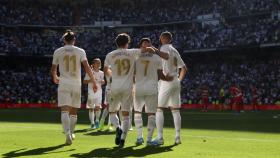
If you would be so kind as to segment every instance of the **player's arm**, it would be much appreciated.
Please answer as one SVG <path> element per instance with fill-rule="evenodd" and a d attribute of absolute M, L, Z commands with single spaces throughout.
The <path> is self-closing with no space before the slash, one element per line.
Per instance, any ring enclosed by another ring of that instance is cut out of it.
<path fill-rule="evenodd" d="M 183 81 L 184 77 L 185 78 L 187 71 L 187 67 L 186 66 L 182 66 L 184 67 L 180 68 L 179 79 L 179 81 Z"/>
<path fill-rule="evenodd" d="M 163 59 L 168 60 L 169 58 L 169 54 L 165 52 L 161 51 L 158 49 L 154 47 L 151 47 L 155 50 L 155 54 L 156 54 Z"/>
<path fill-rule="evenodd" d="M 52 63 L 51 71 L 52 79 L 55 84 L 58 84 L 59 82 L 59 77 L 57 75 L 57 65 L 53 64 Z"/>
<path fill-rule="evenodd" d="M 92 71 L 90 66 L 89 65 L 87 60 L 83 60 L 85 61 L 82 61 L 83 66 L 90 79 L 90 81 L 88 81 L 93 83 L 93 91 L 96 92 L 97 91 L 97 87 L 95 78 Z"/>
<path fill-rule="evenodd" d="M 91 82 L 89 81 L 91 80 L 85 79 L 83 80 L 83 84 L 87 84 Z"/>
<path fill-rule="evenodd" d="M 167 81 L 171 81 L 175 78 L 172 76 L 167 75 L 169 74 L 166 75 L 165 76 L 162 69 L 158 69 L 157 71 L 158 75 L 158 78 L 161 80 Z"/>

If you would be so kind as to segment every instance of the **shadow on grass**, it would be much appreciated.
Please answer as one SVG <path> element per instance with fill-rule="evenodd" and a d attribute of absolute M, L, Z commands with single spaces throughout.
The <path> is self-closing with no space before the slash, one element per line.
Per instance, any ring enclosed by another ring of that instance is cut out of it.
<path fill-rule="evenodd" d="M 25 156 L 29 156 L 42 155 L 54 153 L 58 153 L 67 152 L 75 150 L 76 149 L 70 149 L 65 151 L 61 151 L 53 152 L 52 151 L 62 148 L 67 145 L 63 144 L 60 144 L 62 145 L 58 145 L 49 147 L 33 149 L 29 150 L 23 149 L 16 150 L 6 153 L 2 155 L 3 157 L 4 158 L 11 158 Z"/>
<path fill-rule="evenodd" d="M 115 133 L 116 132 L 106 131 L 93 131 L 89 133 L 85 133 L 84 135 L 93 136 L 108 135 L 114 135 Z"/>
<path fill-rule="evenodd" d="M 120 148 L 116 147 L 112 148 L 103 148 L 95 149 L 91 151 L 88 153 L 81 153 L 69 155 L 72 157 L 79 158 L 102 157 L 131 157 L 129 156 L 136 157 L 144 157 L 150 155 L 167 152 L 173 151 L 172 148 L 176 145 L 172 145 L 168 146 L 152 147 L 146 147 L 139 149 L 132 149 L 137 146 L 132 146 L 124 148 Z"/>

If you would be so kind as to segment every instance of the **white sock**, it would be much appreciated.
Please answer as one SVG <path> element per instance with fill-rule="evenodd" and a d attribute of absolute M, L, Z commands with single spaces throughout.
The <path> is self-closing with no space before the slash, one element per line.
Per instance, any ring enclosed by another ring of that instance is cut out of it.
<path fill-rule="evenodd" d="M 105 108 L 102 113 L 101 120 L 100 119 L 100 124 L 104 124 L 106 118 L 108 114 L 108 112 L 107 108 Z M 110 119 L 109 118 L 109 120 L 110 120 Z"/>
<path fill-rule="evenodd" d="M 129 129 L 132 128 L 132 111 L 130 111 L 129 114 Z"/>
<path fill-rule="evenodd" d="M 162 139 L 163 137 L 163 133 L 164 119 L 163 111 L 160 109 L 158 109 L 156 113 L 156 125 L 158 132 L 158 139 Z"/>
<path fill-rule="evenodd" d="M 97 110 L 96 112 L 95 110 L 95 118 L 96 116 L 95 121 L 98 122 L 99 122 L 100 117 L 101 113 L 101 110 Z"/>
<path fill-rule="evenodd" d="M 112 124 L 110 118 L 108 120 L 108 124 L 106 125 L 111 126 Z"/>
<path fill-rule="evenodd" d="M 74 133 L 76 124 L 77 122 L 77 115 L 70 115 L 70 129 L 71 133 Z"/>
<path fill-rule="evenodd" d="M 152 138 L 154 130 L 156 126 L 156 119 L 155 115 L 151 115 L 149 116 L 148 117 L 148 123 L 147 128 L 148 132 L 147 137 L 147 141 L 152 141 Z"/>
<path fill-rule="evenodd" d="M 67 111 L 62 111 L 61 114 L 61 120 L 65 135 L 66 134 L 70 134 L 70 121 L 69 112 Z"/>
<path fill-rule="evenodd" d="M 116 113 L 111 113 L 110 115 L 109 113 L 109 118 L 111 122 L 114 126 L 115 128 L 119 128 L 120 126 L 119 119 Z"/>
<path fill-rule="evenodd" d="M 134 121 L 136 129 L 137 129 L 137 138 L 143 138 L 143 131 L 142 130 L 143 126 L 143 122 L 141 113 L 135 113 L 134 117 Z"/>
<path fill-rule="evenodd" d="M 89 116 L 91 124 L 95 124 L 94 118 L 95 116 L 94 111 L 89 111 Z"/>
<path fill-rule="evenodd" d="M 174 123 L 175 128 L 176 132 L 175 138 L 176 137 L 180 137 L 181 123 L 181 119 L 180 110 L 172 110 L 172 112 Z"/>
<path fill-rule="evenodd" d="M 123 119 L 121 124 L 122 132 L 123 132 L 121 136 L 121 139 L 124 140 L 125 140 L 129 129 L 129 121 L 130 123 L 129 119 L 130 120 L 129 116 L 123 116 Z"/>

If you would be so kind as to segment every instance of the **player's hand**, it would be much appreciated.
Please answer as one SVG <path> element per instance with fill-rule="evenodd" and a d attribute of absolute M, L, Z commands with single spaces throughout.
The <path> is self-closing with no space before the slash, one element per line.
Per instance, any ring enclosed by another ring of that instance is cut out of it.
<path fill-rule="evenodd" d="M 93 81 L 93 89 L 94 93 L 96 93 L 98 88 L 95 81 L 94 83 Z"/>
<path fill-rule="evenodd" d="M 174 77 L 169 75 L 168 73 L 165 77 L 167 82 L 168 81 L 170 81 L 168 82 L 173 81 Z"/>
<path fill-rule="evenodd" d="M 54 76 L 53 78 L 53 82 L 56 84 L 59 84 L 59 77 L 58 76 Z"/>
<path fill-rule="evenodd" d="M 155 49 L 151 47 L 146 47 L 146 50 L 144 51 L 151 53 L 155 53 Z"/>
<path fill-rule="evenodd" d="M 159 50 L 159 49 L 153 46 L 151 46 L 155 51 L 155 53 L 160 51 Z"/>

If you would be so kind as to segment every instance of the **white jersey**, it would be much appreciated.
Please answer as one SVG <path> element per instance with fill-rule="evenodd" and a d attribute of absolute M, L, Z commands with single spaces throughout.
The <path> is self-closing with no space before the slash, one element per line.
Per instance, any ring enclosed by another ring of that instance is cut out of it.
<path fill-rule="evenodd" d="M 86 54 L 84 50 L 75 46 L 71 45 L 66 45 L 63 47 L 59 48 L 54 52 L 52 64 L 55 65 L 59 65 L 59 69 L 60 77 L 59 75 L 60 80 L 59 83 L 64 84 L 77 85 L 81 85 L 81 62 L 87 60 Z"/>
<path fill-rule="evenodd" d="M 163 71 L 165 75 L 168 74 L 171 76 L 176 77 L 178 77 L 179 69 L 179 68 L 183 68 L 185 65 L 185 64 L 182 59 L 180 55 L 176 49 L 170 44 L 164 44 L 160 49 L 160 51 L 164 52 L 169 54 L 169 59 L 167 60 L 163 60 L 162 58 L 163 67 Z"/>
<path fill-rule="evenodd" d="M 152 95 L 157 94 L 158 90 L 158 70 L 162 70 L 162 62 L 159 56 L 157 55 L 152 54 L 148 53 L 142 53 L 138 59 L 137 59 L 135 67 L 136 67 L 135 72 L 136 72 L 135 79 L 136 89 L 135 93 L 137 96 L 148 95 Z"/>
<path fill-rule="evenodd" d="M 111 89 L 112 93 L 116 93 L 128 91 L 132 90 L 133 84 L 134 67 L 135 61 L 139 55 L 140 55 L 141 51 L 140 49 L 117 49 L 107 54 L 104 65 L 110 67 L 111 65 L 112 75 L 112 80 Z"/>
<path fill-rule="evenodd" d="M 99 70 L 98 72 L 94 70 L 93 69 L 93 74 L 95 78 L 97 87 L 97 91 L 98 92 L 94 93 L 93 88 L 93 83 L 91 82 L 88 83 L 88 94 L 89 96 L 100 97 L 100 94 L 102 97 L 102 82 L 104 79 L 104 75 L 103 71 Z M 86 74 L 84 80 L 90 80 L 90 76 L 89 78 L 88 74 Z"/>

